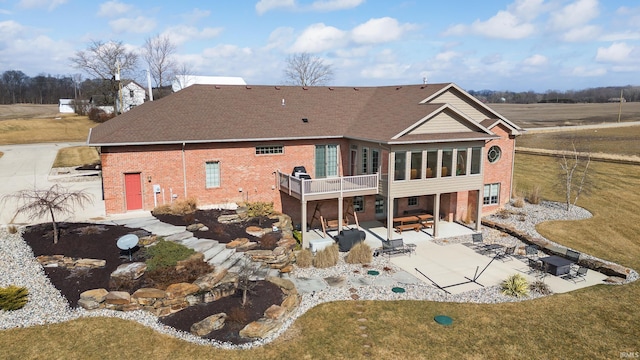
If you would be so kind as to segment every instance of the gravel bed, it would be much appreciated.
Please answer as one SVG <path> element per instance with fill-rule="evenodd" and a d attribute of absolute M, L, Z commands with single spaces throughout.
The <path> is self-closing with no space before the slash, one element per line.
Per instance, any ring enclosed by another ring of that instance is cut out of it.
<path fill-rule="evenodd" d="M 108 310 L 88 311 L 81 309 L 72 309 L 46 276 L 43 269 L 34 258 L 32 250 L 22 239 L 21 232 L 11 234 L 5 226 L 0 228 L 0 286 L 16 285 L 26 287 L 29 291 L 29 300 L 24 308 L 14 311 L 0 311 L 0 329 L 18 328 L 67 321 L 81 317 L 115 317 L 134 321 L 163 333 L 197 344 L 210 345 L 227 349 L 247 349 L 271 342 L 284 332 L 297 318 L 316 305 L 327 302 L 361 300 L 421 300 L 468 303 L 496 303 L 528 300 L 543 296 L 536 293 L 524 298 L 516 298 L 503 295 L 499 286 L 488 287 L 459 294 L 450 295 L 425 283 L 401 283 L 392 276 L 402 270 L 383 257 L 376 257 L 369 266 L 346 264 L 341 258 L 338 265 L 327 269 L 299 268 L 295 265 L 291 277 L 325 279 L 331 277 L 346 277 L 347 281 L 344 286 L 327 286 L 324 290 L 302 295 L 301 304 L 285 322 L 283 327 L 265 339 L 246 344 L 238 345 L 200 338 L 159 323 L 156 317 L 144 311 L 121 312 Z M 526 204 L 524 208 L 514 208 L 508 205 L 503 213 L 510 216 L 491 215 L 487 218 L 493 221 L 509 224 L 531 235 L 540 236 L 535 230 L 536 223 L 551 220 L 573 220 L 590 218 L 591 214 L 583 209 L 575 208 L 568 214 L 559 203 L 544 202 L 539 205 Z M 509 245 L 518 244 L 519 240 L 492 229 L 483 228 L 483 235 L 485 242 Z M 435 241 L 442 245 L 471 241 L 469 236 Z M 403 287 L 407 292 L 397 294 L 391 291 L 392 287 Z M 626 283 L 638 279 L 638 273 L 633 270 Z M 375 276 L 367 274 L 367 270 L 378 270 L 380 275 Z"/>

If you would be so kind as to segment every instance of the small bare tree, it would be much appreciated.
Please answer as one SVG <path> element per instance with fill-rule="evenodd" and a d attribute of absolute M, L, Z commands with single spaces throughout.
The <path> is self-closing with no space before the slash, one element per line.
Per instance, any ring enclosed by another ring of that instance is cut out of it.
<path fill-rule="evenodd" d="M 333 71 L 331 66 L 327 64 L 320 58 L 309 54 L 309 53 L 304 52 L 302 53 L 297 53 L 290 56 L 286 59 L 286 67 L 284 71 L 285 82 L 289 84 L 303 86 L 308 86 L 325 85 L 333 79 Z"/>
<path fill-rule="evenodd" d="M 177 64 L 173 56 L 176 51 L 176 46 L 167 35 L 155 35 L 157 36 L 147 38 L 143 47 L 142 52 L 144 58 L 148 64 L 150 73 L 158 90 L 159 98 L 163 95 L 162 91 L 166 81 L 172 79 L 177 71 Z"/>
<path fill-rule="evenodd" d="M 566 208 L 567 212 L 571 210 L 571 206 L 575 206 L 581 194 L 588 192 L 591 185 L 589 177 L 589 168 L 591 157 L 591 152 L 581 153 L 576 149 L 575 141 L 572 141 L 572 151 L 563 152 L 559 162 L 560 167 L 559 178 L 560 186 L 562 187 L 565 198 Z"/>
<path fill-rule="evenodd" d="M 111 79 L 117 72 L 118 65 L 120 67 L 120 71 L 124 76 L 136 70 L 138 56 L 135 52 L 127 50 L 122 41 L 113 41 L 105 42 L 98 40 L 92 40 L 89 44 L 86 50 L 78 51 L 70 59 L 74 67 L 84 71 L 90 75 L 102 79 Z"/>
<path fill-rule="evenodd" d="M 242 307 L 246 306 L 248 302 L 248 294 L 254 289 L 257 284 L 255 280 L 262 267 L 262 263 L 252 261 L 248 255 L 241 259 L 240 268 L 238 274 L 238 287 L 242 292 L 242 299 L 241 303 Z"/>
<path fill-rule="evenodd" d="M 84 208 L 85 204 L 92 203 L 91 195 L 83 190 L 73 191 L 56 184 L 45 190 L 40 189 L 24 190 L 19 191 L 13 194 L 5 195 L 2 199 L 3 204 L 10 199 L 15 199 L 18 204 L 15 217 L 19 214 L 25 214 L 30 220 L 34 220 L 50 216 L 53 228 L 54 244 L 57 244 L 59 235 L 55 215 L 58 214 L 73 214 L 75 209 L 75 205 Z"/>

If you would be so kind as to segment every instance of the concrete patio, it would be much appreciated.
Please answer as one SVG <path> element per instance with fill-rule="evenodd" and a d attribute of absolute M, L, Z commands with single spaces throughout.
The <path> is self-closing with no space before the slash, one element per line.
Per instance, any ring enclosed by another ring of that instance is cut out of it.
<path fill-rule="evenodd" d="M 493 260 L 493 254 L 480 254 L 469 246 L 472 241 L 472 235 L 475 231 L 457 223 L 440 222 L 439 239 L 444 245 L 434 242 L 431 229 L 424 229 L 420 231 L 406 231 L 401 234 L 394 232 L 394 238 L 402 238 L 405 244 L 415 244 L 415 252 L 407 255 L 394 255 L 388 258 L 390 262 L 427 284 L 435 287 L 439 287 L 452 294 L 458 294 L 488 286 L 500 285 L 508 276 L 518 273 L 525 276 L 530 283 L 539 279 L 535 273 L 531 273 L 525 256 L 512 256 L 507 261 Z M 562 293 L 602 283 L 608 276 L 589 269 L 584 281 L 580 281 L 575 283 L 547 273 L 542 279 L 554 293 Z M 366 235 L 365 242 L 373 249 L 382 247 L 382 240 L 387 238 L 387 231 L 381 222 L 361 222 L 359 229 L 364 231 Z M 311 242 L 329 239 L 331 235 L 336 235 L 337 231 L 328 232 L 327 237 L 323 238 L 322 229 L 313 229 L 305 234 Z M 467 244 L 459 243 L 446 244 L 446 238 L 458 238 L 467 235 L 469 239 Z M 349 228 L 355 228 L 354 224 Z"/>

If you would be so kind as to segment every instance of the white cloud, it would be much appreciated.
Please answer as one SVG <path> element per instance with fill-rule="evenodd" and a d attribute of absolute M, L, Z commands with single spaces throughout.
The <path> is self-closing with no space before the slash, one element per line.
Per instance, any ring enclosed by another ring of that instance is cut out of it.
<path fill-rule="evenodd" d="M 109 24 L 114 32 L 119 33 L 149 33 L 155 28 L 156 24 L 155 20 L 141 16 L 134 18 L 122 18 L 110 21 Z"/>
<path fill-rule="evenodd" d="M 555 30 L 569 29 L 581 26 L 598 17 L 599 15 L 599 5 L 597 0 L 578 0 L 557 11 L 550 14 L 550 27 Z"/>
<path fill-rule="evenodd" d="M 347 32 L 331 26 L 327 26 L 321 22 L 316 24 L 313 24 L 306 28 L 291 47 L 289 52 L 306 52 L 315 53 L 342 47 L 347 44 Z"/>
<path fill-rule="evenodd" d="M 50 11 L 61 5 L 65 4 L 69 0 L 22 0 L 18 2 L 18 7 L 31 9 L 34 8 L 46 8 Z"/>
<path fill-rule="evenodd" d="M 214 38 L 220 35 L 224 28 L 214 28 L 208 27 L 200 30 L 196 27 L 184 25 L 180 25 L 167 28 L 162 34 L 162 35 L 170 38 L 176 45 L 180 45 L 185 43 L 190 40 L 209 39 Z"/>
<path fill-rule="evenodd" d="M 456 58 L 458 58 L 461 54 L 457 52 L 449 50 L 444 52 L 439 53 L 435 56 L 435 60 L 439 62 L 450 62 Z"/>
<path fill-rule="evenodd" d="M 360 71 L 360 75 L 365 78 L 386 79 L 398 79 L 404 77 L 406 73 L 411 67 L 410 65 L 394 63 L 389 64 L 377 64 L 370 66 L 366 67 Z"/>
<path fill-rule="evenodd" d="M 526 21 L 531 21 L 538 17 L 541 14 L 548 10 L 548 5 L 544 4 L 544 0 L 519 0 L 508 6 L 509 12 L 513 13 L 517 17 L 522 19 Z"/>
<path fill-rule="evenodd" d="M 331 11 L 349 9 L 354 8 L 365 2 L 362 0 L 317 0 L 311 4 L 311 9 L 319 11 Z"/>
<path fill-rule="evenodd" d="M 100 5 L 98 13 L 98 16 L 105 17 L 116 17 L 128 14 L 133 8 L 133 6 L 116 0 L 112 1 L 108 1 Z"/>
<path fill-rule="evenodd" d="M 255 7 L 258 14 L 261 15 L 270 10 L 278 8 L 296 8 L 295 0 L 259 0 Z"/>
<path fill-rule="evenodd" d="M 598 37 L 598 41 L 613 42 L 627 40 L 640 40 L 640 32 L 626 31 L 624 32 L 616 33 L 612 33 Z"/>
<path fill-rule="evenodd" d="M 596 58 L 597 62 L 611 63 L 615 63 L 638 62 L 640 53 L 640 47 L 636 47 L 628 45 L 623 42 L 616 42 L 607 48 L 599 47 L 597 51 Z"/>
<path fill-rule="evenodd" d="M 548 64 L 548 58 L 544 56 L 539 54 L 535 54 L 527 58 L 523 61 L 523 65 L 528 66 L 536 67 L 539 66 L 544 66 Z"/>
<path fill-rule="evenodd" d="M 596 77 L 605 75 L 608 71 L 604 68 L 593 68 L 582 66 L 578 66 L 574 68 L 573 69 L 571 73 L 573 76 L 584 77 Z"/>
<path fill-rule="evenodd" d="M 291 43 L 294 38 L 294 29 L 290 27 L 278 27 L 270 33 L 269 37 L 267 41 L 266 49 L 285 49 L 287 45 Z"/>
<path fill-rule="evenodd" d="M 20 24 L 12 20 L 7 20 L 9 21 L 4 21 L 0 22 L 0 41 L 10 41 L 18 37 L 22 37 L 27 30 L 27 28 Z"/>
<path fill-rule="evenodd" d="M 199 20 L 210 16 L 210 11 L 208 10 L 202 10 L 198 8 L 194 8 L 196 9 L 193 9 L 189 12 L 182 14 L 181 16 L 186 22 L 193 23 L 199 21 Z"/>
<path fill-rule="evenodd" d="M 235 45 L 227 44 L 221 44 L 212 48 L 208 48 L 203 51 L 202 54 L 204 57 L 227 58 L 232 58 L 240 56 L 249 56 L 252 54 L 252 50 L 246 47 L 242 48 Z"/>
<path fill-rule="evenodd" d="M 503 61 L 502 55 L 498 53 L 494 53 L 486 56 L 481 59 L 481 63 L 485 64 L 486 65 L 491 65 L 499 63 Z"/>
<path fill-rule="evenodd" d="M 491 38 L 512 39 L 520 39 L 525 38 L 533 34 L 535 30 L 534 25 L 525 21 L 512 13 L 507 11 L 499 11 L 496 15 L 485 21 L 476 20 L 470 25 L 466 25 L 460 24 L 449 27 L 444 33 L 444 35 L 457 35 L 476 34 Z"/>
<path fill-rule="evenodd" d="M 568 42 L 592 41 L 599 36 L 601 32 L 601 27 L 592 25 L 588 25 L 586 26 L 578 27 L 570 29 L 566 32 L 562 34 L 561 39 Z"/>
<path fill-rule="evenodd" d="M 399 24 L 396 19 L 388 17 L 382 17 L 384 18 L 371 19 L 366 22 L 355 27 L 351 32 L 351 37 L 354 42 L 361 44 L 369 44 L 389 42 L 399 39 L 408 31 L 416 27 L 409 24 Z"/>

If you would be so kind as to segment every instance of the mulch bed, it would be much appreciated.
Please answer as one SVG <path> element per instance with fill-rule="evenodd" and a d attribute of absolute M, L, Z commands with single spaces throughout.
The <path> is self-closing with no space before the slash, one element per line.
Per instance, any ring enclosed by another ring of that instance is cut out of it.
<path fill-rule="evenodd" d="M 71 307 L 76 307 L 81 293 L 87 290 L 99 288 L 109 289 L 110 274 L 121 264 L 130 262 L 127 254 L 116 247 L 116 240 L 124 234 L 136 233 L 141 236 L 146 232 L 141 229 L 133 229 L 122 226 L 100 225 L 85 223 L 59 223 L 60 235 L 57 245 L 53 243 L 53 233 L 51 224 L 41 224 L 28 227 L 22 237 L 33 250 L 35 256 L 46 255 L 62 255 L 74 258 L 89 258 L 106 260 L 106 267 L 99 269 L 69 271 L 63 268 L 48 267 L 44 269 L 52 283 L 68 301 Z M 283 299 L 282 292 L 277 286 L 261 280 L 249 294 L 249 303 L 245 308 L 241 307 L 241 291 L 234 295 L 211 303 L 190 307 L 159 320 L 163 323 L 188 332 L 192 324 L 214 314 L 224 312 L 231 316 L 231 321 L 225 324 L 225 328 L 208 334 L 208 338 L 239 344 L 248 341 L 239 337 L 238 332 L 247 324 L 260 318 L 268 307 L 274 304 L 280 304 Z M 239 237 L 245 237 L 258 242 L 258 239 L 245 233 L 245 227 L 258 224 L 258 219 L 238 224 L 218 224 L 217 217 L 223 212 L 215 210 L 197 211 L 193 220 L 204 224 L 211 230 L 195 234 L 200 238 L 215 239 L 222 243 L 227 243 Z M 156 216 L 161 220 L 176 225 L 188 225 L 183 217 L 171 215 Z M 274 221 L 264 218 L 261 223 L 260 227 L 269 227 Z M 143 261 L 135 251 L 133 261 Z"/>

